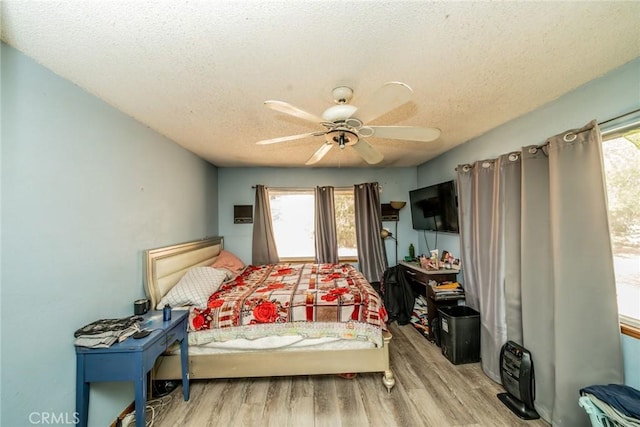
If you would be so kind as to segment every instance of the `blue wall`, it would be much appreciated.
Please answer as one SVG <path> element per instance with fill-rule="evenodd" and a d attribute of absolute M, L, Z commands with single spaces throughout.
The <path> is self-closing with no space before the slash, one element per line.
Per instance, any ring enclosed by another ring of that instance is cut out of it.
<path fill-rule="evenodd" d="M 73 331 L 98 318 L 120 317 L 132 314 L 132 301 L 145 295 L 142 284 L 142 250 L 217 234 L 217 168 L 201 159 L 39 65 L 12 48 L 2 43 L 2 80 L 1 105 L 2 109 L 1 184 L 2 205 L 1 318 L 1 426 L 21 426 L 39 422 L 41 413 L 55 414 L 71 421 L 75 407 L 75 361 Z M 132 383 L 95 384 L 91 391 L 90 425 L 108 425 L 133 399 Z"/>
<path fill-rule="evenodd" d="M 586 85 L 529 114 L 512 121 L 417 168 L 326 169 L 226 168 L 218 169 L 33 62 L 2 43 L 1 216 L 1 383 L 1 425 L 27 425 L 30 412 L 74 413 L 75 363 L 72 334 L 75 329 L 97 318 L 125 316 L 131 313 L 131 301 L 142 296 L 142 251 L 147 248 L 219 234 L 225 236 L 225 245 L 249 263 L 251 256 L 251 226 L 233 224 L 233 204 L 254 204 L 254 184 L 278 187 L 349 186 L 356 183 L 378 181 L 383 187 L 380 201 L 408 200 L 408 190 L 454 178 L 457 164 L 492 157 L 528 144 L 539 143 L 563 130 L 582 125 L 594 118 L 603 120 L 637 107 L 640 99 L 640 59 Z M 134 399 L 131 384 L 98 384 L 92 387 L 90 414 L 91 425 L 107 425 Z M 435 246 L 435 235 L 412 230 L 409 209 L 402 209 L 398 225 L 399 257 L 405 256 L 409 243 L 414 243 L 419 253 Z M 640 340 L 624 336 L 623 341 L 626 383 L 640 389 Z M 437 247 L 459 253 L 458 236 L 439 234 Z M 387 252 L 392 265 L 393 241 L 387 240 Z M 393 229 L 395 223 L 383 224 Z"/>
<path fill-rule="evenodd" d="M 408 191 L 416 187 L 416 168 L 333 168 L 329 169 L 317 168 L 219 168 L 219 231 L 225 238 L 225 247 L 238 255 L 246 264 L 251 262 L 252 225 L 248 224 L 233 224 L 233 204 L 254 204 L 255 190 L 251 187 L 260 184 L 273 187 L 313 188 L 319 186 L 347 187 L 358 183 L 378 182 L 383 188 L 380 198 L 382 204 L 393 200 L 408 201 Z M 403 257 L 408 254 L 409 243 L 417 244 L 416 236 L 411 227 L 410 211 L 406 207 L 400 211 L 400 220 L 398 224 L 398 256 Z M 395 246 L 393 239 L 386 239 L 388 262 L 394 266 Z M 395 233 L 395 222 L 384 222 L 383 226 Z"/>
<path fill-rule="evenodd" d="M 532 112 L 507 123 L 418 167 L 417 174 L 417 182 L 420 187 L 455 178 L 455 169 L 458 164 L 472 163 L 477 160 L 493 158 L 508 152 L 518 150 L 524 146 L 543 143 L 546 139 L 568 129 L 581 127 L 593 119 L 603 121 L 631 111 L 640 107 L 640 57 L 624 66 L 586 84 L 548 104 Z M 625 383 L 634 387 L 640 389 L 640 341 L 624 335 L 622 341 L 625 366 Z M 459 239 L 455 236 L 447 236 L 447 245 L 453 247 L 459 253 Z M 427 233 L 430 243 L 434 238 L 433 233 Z"/>

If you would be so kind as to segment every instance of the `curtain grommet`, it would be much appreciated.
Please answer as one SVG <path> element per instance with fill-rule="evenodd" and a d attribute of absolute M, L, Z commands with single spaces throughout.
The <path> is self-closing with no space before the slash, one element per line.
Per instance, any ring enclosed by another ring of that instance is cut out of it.
<path fill-rule="evenodd" d="M 563 138 L 564 141 L 567 142 L 572 142 L 576 140 L 577 138 L 577 134 L 570 132 L 566 134 L 565 134 Z"/>
<path fill-rule="evenodd" d="M 511 153 L 510 155 L 509 153 L 508 159 L 511 161 L 517 161 L 519 158 L 519 154 L 517 153 Z"/>
<path fill-rule="evenodd" d="M 530 147 L 528 150 L 529 153 L 532 154 L 536 154 L 538 150 L 538 148 L 536 147 Z"/>
<path fill-rule="evenodd" d="M 486 161 L 482 163 L 482 167 L 485 168 L 490 168 L 492 165 L 492 163 L 488 161 Z"/>

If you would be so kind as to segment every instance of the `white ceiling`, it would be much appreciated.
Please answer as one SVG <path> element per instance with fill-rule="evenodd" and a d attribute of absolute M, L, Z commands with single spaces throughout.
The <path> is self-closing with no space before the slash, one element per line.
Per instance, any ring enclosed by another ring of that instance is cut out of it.
<path fill-rule="evenodd" d="M 323 142 L 322 136 L 269 145 L 255 145 L 257 140 L 324 130 L 319 126 L 263 107 L 264 100 L 282 100 L 319 116 L 332 104 L 331 89 L 344 84 L 354 89 L 353 105 L 364 105 L 368 96 L 388 81 L 402 81 L 413 88 L 413 100 L 376 120 L 371 124 L 439 127 L 442 131 L 441 139 L 430 143 L 367 138 L 386 157 L 379 166 L 397 167 L 417 165 L 532 110 L 593 79 L 640 56 L 640 2 L 513 2 L 339 1 L 141 1 L 47 1 L 3 0 L 0 4 L 2 15 L 2 40 L 48 68 L 210 162 L 221 167 L 252 166 L 301 167 Z M 368 167 L 352 149 L 333 149 L 316 167 Z"/>

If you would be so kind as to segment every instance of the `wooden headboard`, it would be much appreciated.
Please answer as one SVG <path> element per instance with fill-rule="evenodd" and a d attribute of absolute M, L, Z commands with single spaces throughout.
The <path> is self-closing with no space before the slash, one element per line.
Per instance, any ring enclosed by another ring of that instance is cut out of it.
<path fill-rule="evenodd" d="M 223 248 L 223 237 L 212 237 L 170 246 L 146 250 L 144 252 L 144 283 L 146 294 L 151 301 L 150 308 L 155 309 L 157 304 L 162 298 L 179 280 L 190 267 L 211 265 Z"/>

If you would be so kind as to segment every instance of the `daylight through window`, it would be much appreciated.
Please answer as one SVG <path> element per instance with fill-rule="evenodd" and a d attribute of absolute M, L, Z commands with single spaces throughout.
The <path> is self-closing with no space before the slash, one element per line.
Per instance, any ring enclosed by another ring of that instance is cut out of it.
<path fill-rule="evenodd" d="M 268 189 L 276 246 L 281 260 L 315 260 L 315 251 L 314 214 L 315 208 L 314 189 Z M 334 192 L 336 215 L 338 246 L 338 254 L 341 261 L 357 259 L 357 250 L 355 230 L 355 218 L 353 188 L 336 188 Z"/>
<path fill-rule="evenodd" d="M 610 228 L 613 252 L 619 312 L 622 322 L 633 326 L 640 327 L 640 124 L 635 128 L 621 136 L 617 136 L 603 141 L 603 153 L 607 190 Z"/>

